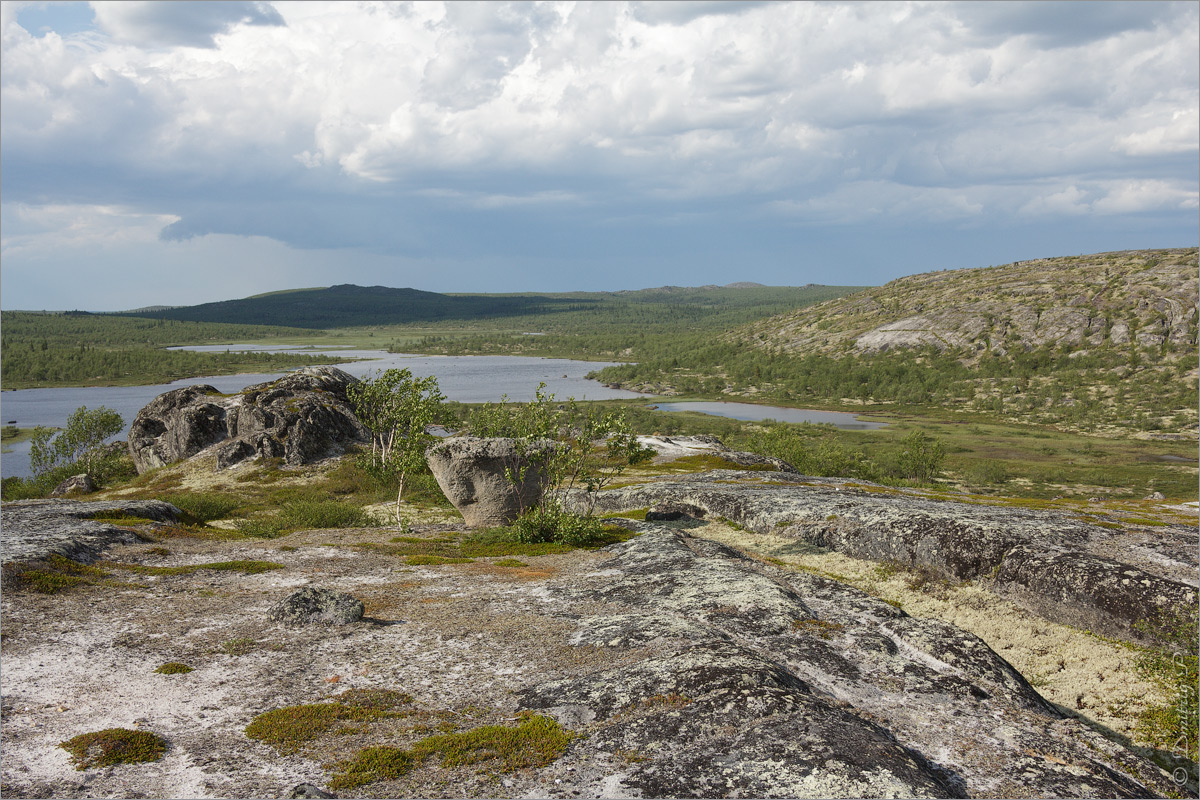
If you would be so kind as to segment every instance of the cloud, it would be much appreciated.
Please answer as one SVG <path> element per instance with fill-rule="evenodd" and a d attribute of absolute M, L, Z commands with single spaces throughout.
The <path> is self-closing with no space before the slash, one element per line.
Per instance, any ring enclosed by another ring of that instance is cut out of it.
<path fill-rule="evenodd" d="M 217 235 L 272 238 L 293 249 L 354 251 L 403 258 L 570 255 L 587 248 L 631 256 L 620 237 L 667 254 L 719 231 L 744 239 L 780 224 L 789 231 L 821 225 L 982 226 L 1024 225 L 1042 217 L 1110 223 L 1119 215 L 1164 215 L 1176 225 L 1194 192 L 1200 100 L 1200 24 L 1195 4 L 915 3 L 146 3 L 96 4 L 96 31 L 34 35 L 20 25 L 20 7 L 0 5 L 0 181 L 6 202 L 28 208 L 113 208 L 166 220 L 155 246 L 169 247 Z M 34 223 L 13 216 L 16 236 Z"/>
<path fill-rule="evenodd" d="M 237 25 L 264 26 L 281 26 L 285 24 L 279 13 L 267 2 L 237 2 L 233 0 L 174 0 L 168 3 L 157 0 L 98 0 L 92 3 L 95 13 L 95 23 L 117 41 L 151 49 L 175 46 L 215 48 L 217 35 L 229 33 Z"/>

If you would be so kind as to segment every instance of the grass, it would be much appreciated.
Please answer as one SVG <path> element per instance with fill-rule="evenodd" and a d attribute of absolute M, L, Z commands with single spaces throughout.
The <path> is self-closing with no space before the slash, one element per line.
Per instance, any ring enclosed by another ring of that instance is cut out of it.
<path fill-rule="evenodd" d="M 179 492 L 161 495 L 160 499 L 177 507 L 190 519 L 186 521 L 204 523 L 229 517 L 239 506 L 239 500 L 227 493 L 210 492 Z"/>
<path fill-rule="evenodd" d="M 108 566 L 138 573 L 158 576 L 179 575 L 191 574 L 201 570 L 224 571 L 233 571 L 248 575 L 253 575 L 277 569 L 283 569 L 284 565 L 273 562 L 250 560 L 232 560 L 234 561 L 218 562 L 170 567 L 159 567 L 134 564 L 124 564 L 112 562 L 105 562 Z"/>
<path fill-rule="evenodd" d="M 57 554 L 52 554 L 45 559 L 27 564 L 6 564 L 3 568 L 3 581 L 6 589 L 19 591 L 25 590 L 43 594 L 54 594 L 81 586 L 92 585 L 107 577 L 108 573 L 99 568 L 77 562 Z"/>
<path fill-rule="evenodd" d="M 147 731 L 136 731 L 123 728 L 111 728 L 95 732 L 82 734 L 59 744 L 72 755 L 78 770 L 115 766 L 122 764 L 152 762 L 161 759 L 166 752 L 168 745 L 164 739 Z"/>

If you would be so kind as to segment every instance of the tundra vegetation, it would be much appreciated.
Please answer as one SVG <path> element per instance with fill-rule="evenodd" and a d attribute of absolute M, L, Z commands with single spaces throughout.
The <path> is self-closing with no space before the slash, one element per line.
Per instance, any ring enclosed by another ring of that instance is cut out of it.
<path fill-rule="evenodd" d="M 1111 530 L 1140 530 L 1195 520 L 1172 505 L 1142 501 L 1156 491 L 1175 503 L 1196 499 L 1196 317 L 1182 309 L 1110 309 L 1089 322 L 1080 341 L 1022 341 L 1019 325 L 990 321 L 984 349 L 933 346 L 872 352 L 854 343 L 886 320 L 915 316 L 965 291 L 953 273 L 850 295 L 848 287 L 811 287 L 771 305 L 774 288 L 663 290 L 500 302 L 474 320 L 452 318 L 465 304 L 446 303 L 404 325 L 386 321 L 384 295 L 356 329 L 222 328 L 230 322 L 122 318 L 92 315 L 45 315 L 46 352 L 109 325 L 115 349 L 145 349 L 207 336 L 364 345 L 372 341 L 409 351 L 570 356 L 636 362 L 598 372 L 602 380 L 677 397 L 748 400 L 868 412 L 890 426 L 871 432 L 656 411 L 644 401 L 560 402 L 540 386 L 532 403 L 444 403 L 435 381 L 395 370 L 365 381 L 358 390 L 359 416 L 374 435 L 371 447 L 324 464 L 288 469 L 269 458 L 220 475 L 204 464 L 172 465 L 135 475 L 125 455 L 105 455 L 89 442 L 112 424 L 82 408 L 59 436 L 39 439 L 45 471 L 30 480 L 5 479 L 4 500 L 44 496 L 65 476 L 94 468 L 106 497 L 163 499 L 184 511 L 181 525 L 149 525 L 147 520 L 113 519 L 156 540 L 146 554 L 167 560 L 179 544 L 227 542 L 279 549 L 280 561 L 230 559 L 176 564 L 104 562 L 86 566 L 61 557 L 5 573 L 5 586 L 41 594 L 137 587 L 138 580 L 273 573 L 304 541 L 287 535 L 330 529 L 368 529 L 415 519 L 427 527 L 420 536 L 372 533 L 372 541 L 328 540 L 321 545 L 395 556 L 403 568 L 510 570 L 513 576 L 546 575 L 537 559 L 627 539 L 633 533 L 591 513 L 572 514 L 561 501 L 563 490 L 596 491 L 660 474 L 734 467 L 716 452 L 660 465 L 648 464 L 634 434 L 715 434 L 732 448 L 783 458 L 806 475 L 851 478 L 873 484 L 864 491 L 1063 512 Z M 388 728 L 403 735 L 332 760 L 337 788 L 349 789 L 406 774 L 436 756 L 493 759 L 497 770 L 543 763 L 568 744 L 570 736 L 540 716 L 459 732 L 439 713 L 418 714 L 399 696 L 364 705 L 349 696 L 333 702 L 275 709 L 257 717 L 246 735 L 290 752 L 319 752 L 356 726 Z M 551 489 L 511 527 L 470 533 L 451 529 L 455 515 L 422 461 L 426 425 L 435 420 L 477 435 L 558 442 L 547 463 Z M 1193 620 L 1183 620 L 1171 648 L 1135 646 L 1072 630 L 1062 634 L 1121 648 L 1136 671 L 1158 688 L 1159 700 L 1136 713 L 1135 741 L 1167 751 L 1185 739 L 1189 759 L 1196 760 L 1196 640 Z M 958 598 L 971 590 L 899 565 L 859 565 L 854 573 L 832 554 L 802 554 L 777 563 L 855 585 L 896 605 L 921 599 L 911 610 L 954 620 Z M 1118 298 L 1143 278 L 1171 283 L 1176 272 L 1194 270 L 1194 250 L 1050 260 L 1035 275 L 1103 270 L 1107 299 Z M 1047 318 L 1059 299 L 1035 300 L 1042 284 L 1014 266 L 998 296 L 1039 301 Z M 219 644 L 219 652 L 237 656 L 261 647 L 255 638 L 235 635 Z M 796 630 L 824 640 L 839 635 L 834 625 L 797 618 Z M 1035 686 L 1054 686 L 1053 669 L 1040 662 L 1022 669 Z M 4 338 L 6 389 L 13 345 L 39 353 L 36 339 Z M 232 320 L 251 305 L 205 310 Z M 728 525 L 730 542 L 744 542 L 747 532 Z M 169 661 L 158 670 L 182 675 L 186 668 Z M 979 289 L 980 319 L 991 296 Z M 795 309 L 818 300 L 832 300 L 819 308 Z M 619 515 L 644 519 L 644 508 Z M 1096 309 L 1109 300 L 1084 297 Z"/>

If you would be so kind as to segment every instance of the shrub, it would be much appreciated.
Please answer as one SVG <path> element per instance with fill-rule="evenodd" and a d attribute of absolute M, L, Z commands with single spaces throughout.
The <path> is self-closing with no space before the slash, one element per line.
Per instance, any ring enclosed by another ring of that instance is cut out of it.
<path fill-rule="evenodd" d="M 75 760 L 78 771 L 93 767 L 105 767 L 128 763 L 151 762 L 161 759 L 167 749 L 167 742 L 160 737 L 147 731 L 137 731 L 121 728 L 112 728 L 84 734 L 63 742 L 59 746 L 67 750 Z"/>
<path fill-rule="evenodd" d="M 187 492 L 162 495 L 160 499 L 173 505 L 199 522 L 206 522 L 228 517 L 239 505 L 238 500 L 228 495 L 214 492 Z"/>
<path fill-rule="evenodd" d="M 603 535 L 603 523 L 593 516 L 584 516 L 570 513 L 555 504 L 544 503 L 521 514 L 512 526 L 513 536 L 517 542 L 534 544 L 539 543 L 558 543 L 576 546 L 592 543 Z"/>
<path fill-rule="evenodd" d="M 299 529 L 359 528 L 379 526 L 377 522 L 361 508 L 344 502 L 333 500 L 294 500 L 285 503 L 281 508 L 279 520 L 285 528 Z"/>

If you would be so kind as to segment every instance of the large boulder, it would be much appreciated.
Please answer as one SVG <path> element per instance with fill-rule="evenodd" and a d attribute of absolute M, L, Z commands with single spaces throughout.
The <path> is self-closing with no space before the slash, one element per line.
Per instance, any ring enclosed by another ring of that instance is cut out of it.
<path fill-rule="evenodd" d="M 224 469 L 251 458 L 278 457 L 290 466 L 300 465 L 344 452 L 351 445 L 368 441 L 368 434 L 355 415 L 346 391 L 357 380 L 339 368 L 310 366 L 270 382 L 251 386 L 236 395 L 225 396 L 209 385 L 190 386 L 162 394 L 139 412 L 132 425 L 127 446 L 139 473 L 193 456 L 215 445 L 217 469 Z"/>
<path fill-rule="evenodd" d="M 525 448 L 517 439 L 501 438 L 453 437 L 431 446 L 426 453 L 430 469 L 446 497 L 463 516 L 468 526 L 474 528 L 504 525 L 513 521 L 522 510 L 536 504 L 547 488 L 546 474 L 542 466 L 555 447 L 553 442 L 545 439 Z M 522 479 L 515 481 L 508 476 L 518 476 Z"/>

